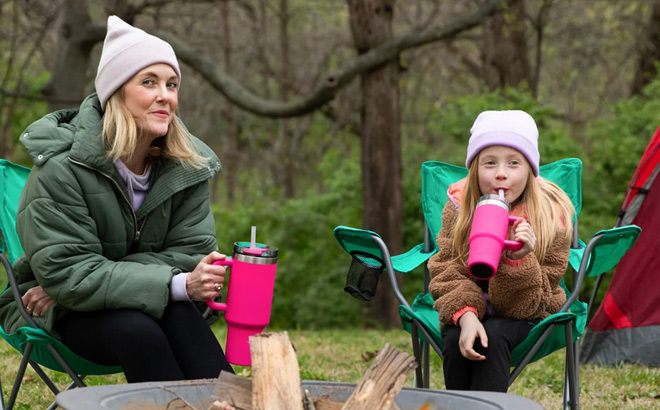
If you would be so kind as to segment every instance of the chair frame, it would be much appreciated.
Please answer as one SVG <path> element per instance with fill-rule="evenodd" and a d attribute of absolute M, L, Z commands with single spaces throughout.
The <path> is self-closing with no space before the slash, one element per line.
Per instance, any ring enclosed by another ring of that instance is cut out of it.
<path fill-rule="evenodd" d="M 27 342 L 10 394 L 6 402 L 2 388 L 2 384 L 0 379 L 0 410 L 11 410 L 16 402 L 22 381 L 29 364 L 52 392 L 56 395 L 61 391 L 55 384 L 44 370 L 42 365 L 30 359 L 35 345 L 31 342 Z M 0 260 L 6 272 L 8 281 L 8 288 L 10 288 L 20 314 L 27 323 L 26 327 L 42 330 L 27 311 L 23 303 L 13 268 L 10 260 L 13 254 L 10 250 L 10 245 L 2 233 L 10 235 L 0 229 L 0 248 L 5 251 L 0 253 Z M 72 381 L 64 390 L 69 390 L 73 388 L 86 386 L 83 380 L 87 375 L 77 373 L 55 346 L 46 343 L 46 348 L 65 373 L 70 376 Z M 210 326 L 219 317 L 220 313 L 201 303 L 198 306 L 202 315 Z M 26 168 L 0 158 L 0 169 L 7 167 Z M 57 408 L 56 400 L 47 409 Z M 213 300 L 219 303 L 222 299 L 221 294 Z M 111 373 L 98 373 L 100 375 Z"/>
<path fill-rule="evenodd" d="M 24 351 L 12 389 L 5 406 L 4 395 L 0 387 L 0 410 L 11 410 L 15 404 L 26 369 L 29 364 L 53 393 L 56 395 L 61 391 L 46 373 L 41 366 L 30 358 L 34 343 L 28 342 Z M 5 254 L 0 252 L 0 261 L 4 267 L 8 278 L 8 285 L 11 290 L 19 312 L 30 328 L 41 329 L 28 312 L 22 301 L 15 275 L 12 267 Z M 85 387 L 86 385 L 83 380 L 87 375 L 78 375 L 60 353 L 56 348 L 51 345 L 46 346 L 54 358 L 72 379 L 72 383 L 68 385 L 65 390 L 69 390 L 76 387 Z M 57 408 L 57 403 L 54 401 L 47 409 L 53 409 Z"/>
<path fill-rule="evenodd" d="M 520 363 L 513 369 L 510 375 L 508 385 L 511 386 L 545 341 L 555 326 L 559 325 L 565 328 L 566 345 L 565 376 L 563 400 L 563 409 L 579 410 L 579 369 L 577 365 L 579 361 L 579 338 L 573 343 L 572 320 L 561 320 L 548 326 L 536 341 Z M 416 370 L 415 377 L 415 387 L 424 388 L 429 388 L 430 382 L 430 348 L 431 346 L 442 359 L 442 350 L 422 324 L 417 319 L 411 319 L 411 336 L 414 356 L 419 365 Z M 558 313 L 566 312 L 577 298 L 578 294 L 586 275 L 590 253 L 604 235 L 598 234 L 592 237 L 587 245 L 578 271 L 574 272 L 572 292 Z M 399 303 L 413 310 L 409 303 L 404 297 L 397 283 L 389 249 L 380 236 L 371 235 L 371 239 L 377 244 L 383 255 L 384 262 L 394 295 Z M 433 252 L 430 240 L 431 235 L 427 227 L 425 234 L 424 252 Z M 428 268 L 425 263 L 424 274 L 424 292 L 427 293 L 430 280 Z M 578 247 L 577 221 L 574 225 L 572 247 Z M 419 331 L 424 335 L 428 343 L 420 338 Z"/>
<path fill-rule="evenodd" d="M 579 300 L 579 292 L 586 276 L 599 276 L 614 267 L 623 254 L 635 243 L 641 231 L 639 227 L 632 225 L 599 231 L 586 244 L 578 238 L 578 218 L 581 208 L 581 160 L 574 158 L 567 158 L 542 166 L 541 174 L 565 188 L 576 210 L 569 262 L 573 273 L 571 291 L 562 280 L 567 300 L 558 312 L 543 320 L 513 352 L 512 361 L 515 365 L 510 374 L 508 382 L 509 387 L 521 373 L 526 365 L 541 358 L 554 351 L 565 349 L 563 409 L 579 409 L 579 344 L 588 311 L 587 304 Z M 383 267 L 387 272 L 394 295 L 399 303 L 399 309 L 403 328 L 411 334 L 414 355 L 419 365 L 415 373 L 415 387 L 430 388 L 430 347 L 434 349 L 439 357 L 443 357 L 438 336 L 439 324 L 431 306 L 432 300 L 428 291 L 430 280 L 427 261 L 436 250 L 432 230 L 441 230 L 439 211 L 446 202 L 437 194 L 447 188 L 447 181 L 463 179 L 467 174 L 467 169 L 439 161 L 427 161 L 422 164 L 422 204 L 425 226 L 423 243 L 400 255 L 392 256 L 387 246 L 378 233 L 369 230 L 342 226 L 336 227 L 334 233 L 340 245 L 350 254 L 357 249 L 368 250 L 381 258 Z M 409 272 L 424 263 L 424 287 L 411 306 L 403 296 L 395 276 L 395 272 Z M 425 190 L 431 190 L 432 195 L 425 196 Z M 555 326 L 564 326 L 563 332 Z"/>
<path fill-rule="evenodd" d="M 30 359 L 34 344 L 28 341 L 12 387 L 11 393 L 5 403 L 4 394 L 2 390 L 2 384 L 0 379 L 0 410 L 11 410 L 16 402 L 23 378 L 29 364 L 51 391 L 57 396 L 61 391 L 44 370 L 42 366 Z M 42 329 L 27 311 L 20 294 L 14 271 L 9 261 L 4 253 L 0 252 L 0 262 L 4 267 L 7 274 L 8 281 L 8 285 L 11 290 L 19 312 L 26 321 L 29 327 L 36 329 Z M 73 380 L 64 390 L 69 390 L 78 387 L 85 387 L 84 378 L 88 375 L 78 374 L 60 353 L 53 345 L 46 345 L 47 348 L 58 363 Z M 219 317 L 211 314 L 215 311 L 208 309 L 201 313 L 209 325 Z M 50 410 L 58 407 L 55 400 L 48 408 Z M 214 300 L 217 302 L 221 301 L 223 297 L 219 296 Z"/>

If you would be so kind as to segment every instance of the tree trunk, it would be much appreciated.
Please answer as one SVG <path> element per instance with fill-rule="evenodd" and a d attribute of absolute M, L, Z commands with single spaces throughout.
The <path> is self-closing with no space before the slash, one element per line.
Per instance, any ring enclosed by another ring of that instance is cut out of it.
<path fill-rule="evenodd" d="M 83 0 L 66 0 L 63 4 L 61 22 L 57 35 L 56 43 L 58 48 L 55 64 L 50 81 L 43 87 L 42 92 L 48 102 L 49 111 L 77 106 L 87 94 L 89 84 L 86 75 L 88 69 L 91 52 L 94 45 L 99 39 L 95 36 L 90 36 L 89 30 L 91 21 L 87 1 Z"/>
<path fill-rule="evenodd" d="M 534 83 L 528 55 L 529 52 L 525 22 L 526 17 L 525 2 L 521 0 L 507 6 L 506 12 L 496 14 L 484 24 L 482 53 L 484 62 L 484 80 L 488 88 L 497 89 L 509 86 L 516 87 L 525 81 L 530 88 Z"/>
<path fill-rule="evenodd" d="M 653 3 L 651 16 L 645 30 L 643 32 L 638 47 L 637 63 L 633 81 L 631 85 L 631 95 L 640 95 L 644 87 L 652 81 L 657 75 L 656 63 L 660 60 L 660 1 L 657 0 Z"/>
<path fill-rule="evenodd" d="M 226 108 L 222 111 L 226 124 L 220 126 L 222 138 L 222 141 L 214 141 L 214 150 L 219 153 L 223 153 L 224 162 L 223 167 L 227 172 L 223 172 L 223 177 L 226 181 L 226 199 L 230 205 L 234 203 L 236 191 L 236 184 L 240 150 L 238 145 L 239 121 L 237 110 L 233 104 L 228 104 Z M 224 69 L 229 75 L 233 75 L 232 58 L 232 31 L 230 27 L 230 18 L 231 9 L 226 1 L 220 4 L 222 12 L 222 24 L 223 42 L 222 47 L 224 63 Z M 216 201 L 219 195 L 217 188 L 217 183 L 213 182 L 212 200 Z"/>
<path fill-rule="evenodd" d="M 363 190 L 363 228 L 378 232 L 388 246 L 392 254 L 400 254 L 402 246 L 402 183 L 399 99 L 398 83 L 399 79 L 398 61 L 395 57 L 382 65 L 361 74 L 363 101 L 361 116 L 362 178 Z M 354 42 L 359 54 L 366 53 L 371 49 L 391 40 L 394 0 L 349 0 L 350 23 Z M 382 275 L 378 287 L 376 298 L 370 303 L 370 316 L 387 328 L 399 325 L 398 304 L 393 294 L 387 275 Z"/>
<path fill-rule="evenodd" d="M 295 151 L 293 151 L 293 143 L 292 124 L 290 119 L 282 119 L 277 122 L 279 127 L 278 134 L 279 146 L 281 150 L 279 154 L 280 161 L 274 160 L 281 165 L 280 174 L 276 173 L 278 184 L 284 188 L 284 194 L 286 198 L 293 198 L 295 194 L 294 177 L 295 179 Z M 288 5 L 288 0 L 280 0 L 278 13 L 280 53 L 279 81 L 280 99 L 285 102 L 289 101 L 291 90 L 291 65 L 289 47 L 289 25 L 290 15 Z"/>

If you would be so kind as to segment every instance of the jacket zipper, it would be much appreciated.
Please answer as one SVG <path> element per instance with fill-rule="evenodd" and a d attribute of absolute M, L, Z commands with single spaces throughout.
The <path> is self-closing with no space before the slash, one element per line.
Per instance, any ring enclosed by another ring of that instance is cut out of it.
<path fill-rule="evenodd" d="M 112 176 L 101 170 L 97 168 L 93 167 L 81 162 L 75 160 L 68 156 L 69 161 L 73 163 L 94 171 L 99 173 L 111 181 L 117 188 L 128 205 L 132 215 L 134 223 L 134 229 L 135 229 L 133 241 L 130 248 L 129 253 L 134 253 L 136 252 L 140 242 L 141 231 L 146 223 L 146 216 L 142 224 L 139 228 L 136 214 L 130 201 L 127 197 L 119 184 L 112 177 Z"/>

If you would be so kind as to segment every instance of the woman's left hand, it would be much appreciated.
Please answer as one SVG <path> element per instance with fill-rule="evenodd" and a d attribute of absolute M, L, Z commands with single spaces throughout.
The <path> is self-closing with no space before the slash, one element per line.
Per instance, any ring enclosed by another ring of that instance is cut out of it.
<path fill-rule="evenodd" d="M 505 254 L 506 257 L 513 260 L 518 260 L 524 258 L 529 253 L 533 251 L 535 246 L 536 240 L 535 234 L 531 226 L 526 219 L 520 218 L 514 222 L 510 231 L 510 239 L 520 242 L 523 244 L 522 248 L 517 251 L 507 251 Z"/>
<path fill-rule="evenodd" d="M 55 301 L 45 292 L 41 286 L 37 286 L 29 289 L 22 297 L 23 304 L 24 304 L 28 313 L 34 317 L 44 316 L 48 308 L 54 305 Z"/>

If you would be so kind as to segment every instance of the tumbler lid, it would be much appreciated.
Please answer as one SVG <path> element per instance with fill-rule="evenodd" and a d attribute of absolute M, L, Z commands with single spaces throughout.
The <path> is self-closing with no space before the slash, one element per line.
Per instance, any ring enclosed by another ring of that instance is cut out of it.
<path fill-rule="evenodd" d="M 477 207 L 486 204 L 493 204 L 501 206 L 509 210 L 510 206 L 509 201 L 505 198 L 498 195 L 492 194 L 488 194 L 486 195 L 482 195 L 479 200 Z"/>
<path fill-rule="evenodd" d="M 278 254 L 278 248 L 267 245 L 266 244 L 256 243 L 254 247 L 251 247 L 251 242 L 234 242 L 234 254 L 238 254 L 254 256 L 268 258 L 277 258 Z"/>

